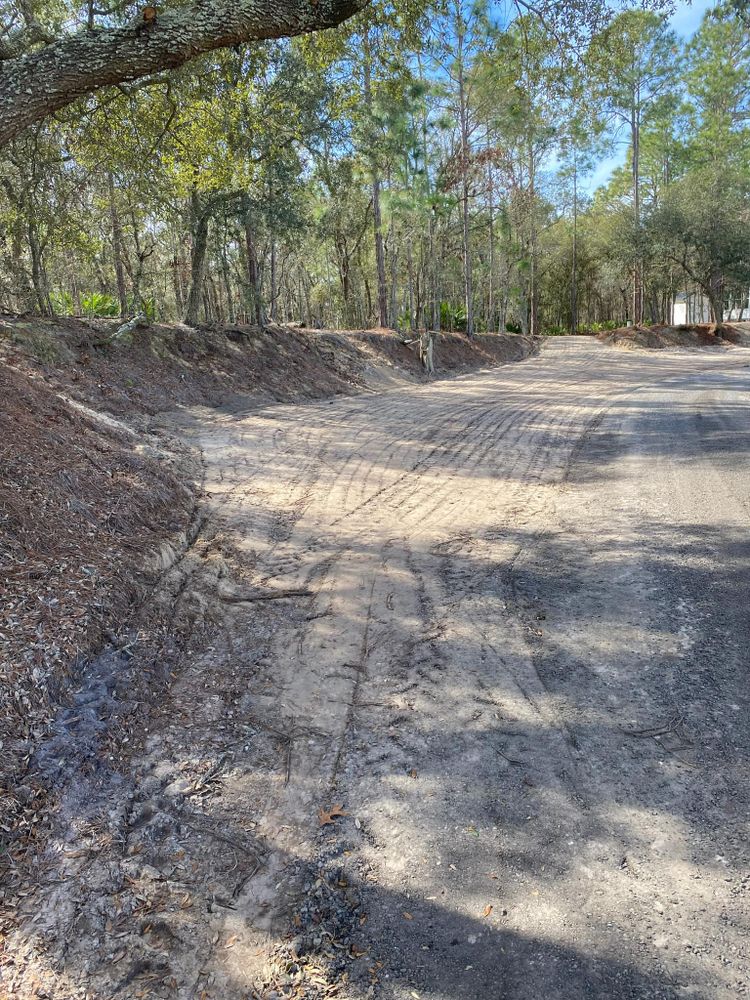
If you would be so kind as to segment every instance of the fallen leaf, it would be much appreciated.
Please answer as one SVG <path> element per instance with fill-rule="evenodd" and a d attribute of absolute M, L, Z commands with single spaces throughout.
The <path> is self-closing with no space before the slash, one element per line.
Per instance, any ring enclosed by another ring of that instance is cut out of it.
<path fill-rule="evenodd" d="M 332 824 L 336 818 L 348 815 L 343 808 L 343 804 L 339 803 L 334 805 L 327 811 L 322 808 L 319 809 L 318 817 L 320 826 Z"/>

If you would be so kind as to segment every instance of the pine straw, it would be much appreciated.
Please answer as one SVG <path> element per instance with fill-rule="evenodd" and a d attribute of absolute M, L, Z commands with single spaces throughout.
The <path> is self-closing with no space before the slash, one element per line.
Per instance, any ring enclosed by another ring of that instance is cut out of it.
<path fill-rule="evenodd" d="M 99 649 L 114 622 L 124 624 L 150 581 L 141 569 L 145 555 L 156 548 L 162 539 L 186 525 L 193 502 L 191 493 L 177 479 L 168 461 L 144 455 L 133 436 L 83 413 L 59 396 L 40 371 L 17 357 L 0 359 L 0 744 L 0 841 L 6 837 L 21 804 L 14 791 L 38 739 L 42 736 L 81 661 Z"/>

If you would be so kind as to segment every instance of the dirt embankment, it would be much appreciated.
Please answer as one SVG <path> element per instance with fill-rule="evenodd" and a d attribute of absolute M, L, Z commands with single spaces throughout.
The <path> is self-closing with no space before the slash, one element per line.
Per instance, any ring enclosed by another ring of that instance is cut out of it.
<path fill-rule="evenodd" d="M 0 318 L 0 734 L 0 839 L 19 836 L 19 815 L 28 830 L 36 823 L 35 804 L 44 794 L 30 776 L 28 764 L 37 741 L 45 734 L 59 702 L 74 685 L 82 664 L 107 644 L 127 648 L 137 616 L 139 649 L 150 644 L 152 661 L 168 671 L 169 625 L 161 608 L 147 614 L 142 605 L 164 569 L 164 542 L 171 557 L 183 550 L 197 529 L 201 471 L 199 457 L 183 443 L 151 426 L 154 414 L 196 404 L 249 409 L 272 402 L 319 398 L 428 379 L 413 349 L 388 332 L 322 332 L 276 327 L 262 331 L 240 327 L 212 331 L 160 326 L 138 331 L 127 344 L 110 342 L 117 322 Z M 439 374 L 450 374 L 526 357 L 535 346 L 521 337 L 479 337 L 471 345 L 460 335 L 444 334 L 435 354 Z"/>
<path fill-rule="evenodd" d="M 47 728 L 61 697 L 74 683 L 83 662 L 106 643 L 124 643 L 131 613 L 156 582 L 156 567 L 148 568 L 149 558 L 165 536 L 184 538 L 194 512 L 198 465 L 178 442 L 132 432 L 126 425 L 66 397 L 44 372 L 19 355 L 0 364 L 0 669 L 0 828 L 6 832 L 21 808 L 32 818 L 34 801 L 41 792 L 32 782 L 17 787 L 35 743 Z"/>
<path fill-rule="evenodd" d="M 732 344 L 744 346 L 748 336 L 739 329 L 729 325 L 718 327 L 714 324 L 697 324 L 682 326 L 656 325 L 648 327 L 625 327 L 609 332 L 599 334 L 597 339 L 608 345 L 624 349 L 642 348 L 659 350 L 673 348 L 724 348 Z"/>
<path fill-rule="evenodd" d="M 420 364 L 415 341 L 406 341 L 391 331 L 318 331 L 294 327 L 270 326 L 263 330 L 245 326 L 205 329 L 157 325 L 133 332 L 126 344 L 108 342 L 118 322 L 102 320 L 87 322 L 71 319 L 25 321 L 0 317 L 0 343 L 20 345 L 26 356 L 35 357 L 45 376 L 72 396 L 109 413 L 138 421 L 138 416 L 194 405 L 251 407 L 275 402 L 295 402 L 431 379 Z M 437 378 L 522 359 L 534 351 L 534 341 L 515 335 L 479 335 L 471 342 L 458 333 L 443 333 L 437 338 L 434 357 Z"/>

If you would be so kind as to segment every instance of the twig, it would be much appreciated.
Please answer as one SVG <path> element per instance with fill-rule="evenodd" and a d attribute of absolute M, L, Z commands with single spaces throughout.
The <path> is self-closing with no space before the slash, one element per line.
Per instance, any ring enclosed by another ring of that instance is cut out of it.
<path fill-rule="evenodd" d="M 504 759 L 509 763 L 516 766 L 526 766 L 524 762 L 510 757 L 505 754 L 502 750 L 496 748 L 496 753 Z"/>
<path fill-rule="evenodd" d="M 231 838 L 208 827 L 201 826 L 197 824 L 191 823 L 188 819 L 182 820 L 192 829 L 196 832 L 210 836 L 217 840 L 226 844 L 231 847 L 244 853 L 251 857 L 259 863 L 263 854 L 256 849 L 252 849 Z"/>
<path fill-rule="evenodd" d="M 291 589 L 285 590 L 251 593 L 233 594 L 219 594 L 221 600 L 230 603 L 240 603 L 273 600 L 294 597 L 299 597 L 312 596 L 312 591 L 305 589 Z"/>
<path fill-rule="evenodd" d="M 281 730 L 258 720 L 257 725 L 274 736 L 280 741 L 285 749 L 285 779 L 284 784 L 288 785 L 291 775 L 293 744 L 295 739 L 300 736 L 316 736 L 322 738 L 328 734 L 310 727 L 296 725 L 293 715 L 290 720 L 291 726 L 286 730 Z"/>
<path fill-rule="evenodd" d="M 256 864 L 250 872 L 241 878 L 235 886 L 232 892 L 232 898 L 234 899 L 238 898 L 248 882 L 257 874 L 261 866 L 261 861 L 259 858 Z"/>
<path fill-rule="evenodd" d="M 625 735 L 637 738 L 654 738 L 660 736 L 666 735 L 672 732 L 676 732 L 683 720 L 680 715 L 676 715 L 671 722 L 664 725 L 636 730 L 630 730 L 618 725 L 618 727 Z"/>

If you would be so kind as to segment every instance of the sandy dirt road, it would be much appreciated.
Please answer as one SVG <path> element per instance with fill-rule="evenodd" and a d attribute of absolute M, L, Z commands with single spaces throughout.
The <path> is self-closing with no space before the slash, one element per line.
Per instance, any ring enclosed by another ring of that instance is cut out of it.
<path fill-rule="evenodd" d="M 122 837 L 129 878 L 161 878 L 163 892 L 185 893 L 174 858 L 193 859 L 190 904 L 160 899 L 160 942 L 138 943 L 141 966 L 118 979 L 107 962 L 106 931 L 97 961 L 69 942 L 61 962 L 73 983 L 108 983 L 111 996 L 137 996 L 145 948 L 169 970 L 147 996 L 325 996 L 401 998 L 547 1000 L 739 997 L 750 994 L 748 882 L 750 592 L 750 368 L 743 351 L 654 353 L 615 351 L 584 338 L 557 338 L 526 362 L 441 383 L 303 406 L 277 406 L 250 415 L 193 413 L 189 432 L 202 446 L 214 534 L 192 586 L 193 607 L 216 624 L 210 643 L 186 666 L 129 782 Z M 179 777 L 197 756 L 212 776 L 197 801 Z M 103 877 L 85 904 L 105 921 L 108 884 Z M 279 992 L 249 992 L 264 976 Z M 346 815 L 326 817 L 340 803 Z"/>
<path fill-rule="evenodd" d="M 353 882 L 360 873 L 368 919 L 355 939 L 369 968 L 376 962 L 380 995 L 391 997 L 731 997 L 748 988 L 747 939 L 748 673 L 748 503 L 750 499 L 750 371 L 740 355 L 621 353 L 581 339 L 556 340 L 529 362 L 433 386 L 309 407 L 278 408 L 244 419 L 222 418 L 202 436 L 211 492 L 226 530 L 244 552 L 245 586 L 304 591 L 272 626 L 260 668 L 269 691 L 250 700 L 259 708 L 327 734 L 301 739 L 287 786 L 275 789 L 258 832 L 292 857 L 318 807 L 341 801 L 349 815 L 323 831 L 323 849 L 334 857 L 339 846 Z M 233 649 L 242 645 L 242 615 L 231 630 Z"/>

